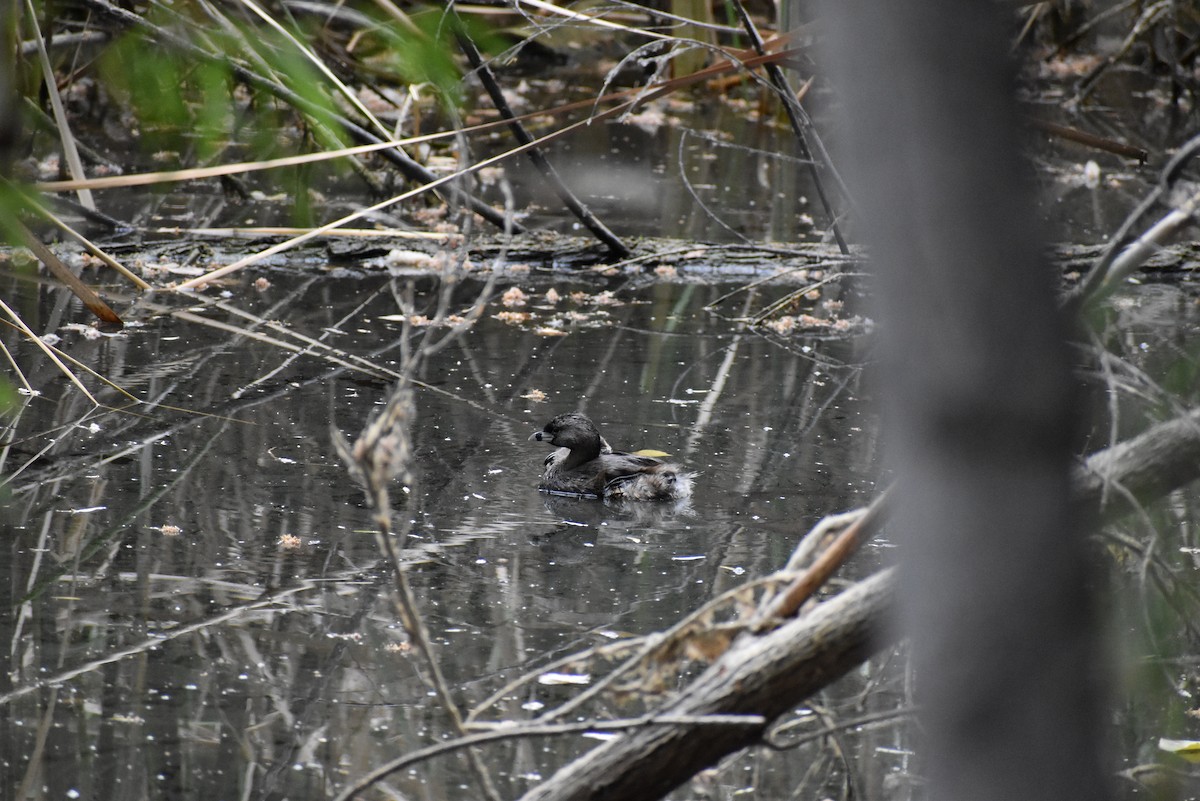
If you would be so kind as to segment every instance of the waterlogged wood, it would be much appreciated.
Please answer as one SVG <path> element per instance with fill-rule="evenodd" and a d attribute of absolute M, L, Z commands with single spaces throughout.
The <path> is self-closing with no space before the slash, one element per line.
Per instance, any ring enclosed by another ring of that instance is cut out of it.
<path fill-rule="evenodd" d="M 1193 410 L 1172 420 L 1162 423 L 1131 439 L 1117 444 L 1088 458 L 1075 477 L 1076 501 L 1083 508 L 1100 511 L 1104 517 L 1113 517 L 1135 511 L 1138 505 L 1148 503 L 1200 478 L 1200 410 Z"/>
<path fill-rule="evenodd" d="M 470 261 L 482 267 L 499 259 L 505 265 L 519 264 L 574 273 L 609 266 L 623 271 L 636 268 L 651 271 L 661 266 L 674 267 L 684 275 L 720 280 L 817 269 L 833 272 L 862 272 L 868 261 L 867 249 L 852 245 L 850 256 L 843 256 L 836 246 L 817 243 L 783 243 L 768 245 L 707 243 L 699 241 L 644 237 L 629 242 L 633 255 L 627 259 L 615 260 L 606 248 L 591 239 L 544 231 L 527 233 L 507 239 L 501 236 L 473 237 L 468 247 Z M 432 255 L 447 248 L 443 242 L 414 243 L 412 239 L 365 238 L 330 239 L 326 245 L 326 254 L 337 261 L 385 256 L 391 250 L 419 249 Z M 1200 264 L 1200 243 L 1182 242 L 1161 248 L 1142 265 L 1148 278 L 1196 269 Z M 1058 245 L 1051 247 L 1046 257 L 1069 283 L 1088 270 L 1103 253 L 1104 245 Z"/>
<path fill-rule="evenodd" d="M 622 271 L 639 270 L 649 272 L 661 267 L 673 267 L 688 275 L 724 278 L 756 277 L 777 272 L 819 269 L 834 271 L 856 270 L 865 262 L 866 254 L 861 248 L 853 248 L 850 256 L 843 256 L 836 246 L 813 243 L 777 245 L 718 244 L 687 240 L 644 237 L 628 242 L 632 252 L 629 258 L 617 259 L 603 246 L 590 239 L 541 231 L 512 236 L 475 236 L 467 245 L 469 260 L 478 267 L 521 265 L 542 269 L 589 273 L 607 267 Z M 432 255 L 448 249 L 444 243 L 382 238 L 330 239 L 326 246 L 328 255 L 337 262 L 384 257 L 393 250 L 419 250 Z"/>
<path fill-rule="evenodd" d="M 603 270 L 653 273 L 660 268 L 673 268 L 682 279 L 719 282 L 770 277 L 781 284 L 812 282 L 812 270 L 821 270 L 826 278 L 845 272 L 863 276 L 868 260 L 866 249 L 852 246 L 849 258 L 842 255 L 835 246 L 816 243 L 761 245 L 733 244 L 644 237 L 630 242 L 632 257 L 616 260 L 605 247 L 588 238 L 541 231 L 512 236 L 473 236 L 467 247 L 468 261 L 478 270 L 511 270 L 515 278 L 529 268 L 585 277 L 603 276 Z M 438 254 L 457 253 L 456 234 L 395 233 L 357 229 L 344 236 L 332 235 L 319 246 L 305 246 L 267 261 L 270 266 L 286 265 L 291 269 L 307 264 L 314 269 L 326 269 L 331 265 L 365 270 L 386 268 L 389 254 L 422 254 L 428 258 L 402 264 L 405 274 L 438 275 L 445 261 Z M 213 261 L 229 262 L 242 258 L 258 246 L 283 240 L 300 232 L 290 229 L 273 235 L 268 229 L 172 229 L 169 243 L 112 242 L 105 246 L 108 252 L 121 255 L 126 262 L 140 260 L 151 263 L 171 260 L 181 251 L 202 245 L 213 249 Z M 1162 248 L 1142 265 L 1147 279 L 1190 271 L 1200 266 L 1200 243 L 1182 242 Z M 1069 283 L 1090 268 L 1105 249 L 1100 245 L 1059 245 L 1050 250 L 1049 259 Z M 78 249 L 69 245 L 56 248 L 59 254 Z"/>
<path fill-rule="evenodd" d="M 770 720 L 794 708 L 802 700 L 865 661 L 887 636 L 880 624 L 891 602 L 894 580 L 889 569 L 859 583 L 800 618 L 792 620 L 764 636 L 743 638 L 696 680 L 661 715 L 758 714 Z M 635 801 L 658 798 L 725 755 L 759 740 L 763 730 L 740 726 L 661 725 L 621 736 L 581 756 L 524 796 L 523 801 L 581 801 L 607 799 Z"/>

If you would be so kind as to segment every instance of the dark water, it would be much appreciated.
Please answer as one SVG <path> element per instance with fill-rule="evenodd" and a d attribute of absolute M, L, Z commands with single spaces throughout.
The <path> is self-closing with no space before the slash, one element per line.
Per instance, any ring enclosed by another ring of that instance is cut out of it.
<path fill-rule="evenodd" d="M 452 725 L 428 686 L 428 667 L 403 633 L 364 497 L 333 450 L 331 436 L 353 438 L 386 399 L 408 344 L 446 329 L 403 328 L 395 298 L 411 298 L 411 314 L 432 314 L 438 294 L 431 278 L 389 278 L 368 270 L 321 271 L 309 263 L 262 272 L 272 285 L 260 291 L 239 276 L 216 305 L 173 296 L 144 298 L 130 308 L 138 323 L 119 336 L 91 339 L 72 324 L 85 318 L 56 291 L 14 280 L 5 290 L 35 329 L 59 331 L 63 349 L 143 402 L 85 378 L 104 406 L 93 405 L 15 333 L 4 339 L 38 392 L 7 413 L 3 473 L 8 493 L 0 575 L 7 605 L 5 684 L 0 692 L 0 785 L 47 798 L 322 798 L 376 766 L 448 738 Z M 870 408 L 869 338 L 771 333 L 741 322 L 793 287 L 596 278 L 574 282 L 536 271 L 515 274 L 498 289 L 477 326 L 427 359 L 416 375 L 413 481 L 391 486 L 394 521 L 409 532 L 403 553 L 417 602 L 455 702 L 479 721 L 532 720 L 596 683 L 614 661 L 566 657 L 667 628 L 708 600 L 781 567 L 802 533 L 823 515 L 863 505 L 876 490 L 878 424 Z M 1101 536 L 1114 659 L 1115 769 L 1132 798 L 1165 774 L 1181 794 L 1195 783 L 1154 748 L 1159 737 L 1200 738 L 1191 711 L 1199 674 L 1194 657 L 1195 493 L 1185 491 Z M 778 735 L 792 750 L 751 749 L 676 795 L 909 798 L 919 795 L 914 730 L 905 724 L 911 683 L 902 658 L 889 650 L 812 700 Z M 1129 434 L 1197 395 L 1200 289 L 1186 277 L 1126 289 L 1090 323 L 1113 358 L 1105 369 L 1119 435 Z M 551 416 L 572 408 L 586 411 L 618 449 L 659 448 L 699 474 L 691 504 L 615 506 L 536 492 L 545 446 L 527 438 Z M 489 744 L 477 752 L 504 797 L 514 797 L 594 743 L 573 735 Z M 408 797 L 477 798 L 480 794 L 461 751 L 424 761 L 386 779 L 385 786 Z M 602 696 L 567 719 L 634 716 L 646 701 L 636 692 Z M 795 309 L 816 314 L 840 300 L 849 316 L 860 298 L 845 281 Z M 865 575 L 892 555 L 886 538 L 856 557 L 844 576 Z M 450 313 L 468 310 L 482 285 L 468 279 L 448 297 Z M 295 357 L 291 330 L 334 347 Z M 501 297 L 514 285 L 526 294 L 525 306 L 505 307 Z M 535 680 L 545 670 L 578 678 L 580 685 Z M 667 687 L 699 668 L 672 665 Z M 1111 434 L 1102 424 L 1092 434 L 1096 448 Z M 846 727 L 829 736 L 804 738 L 830 725 Z"/>
<path fill-rule="evenodd" d="M 139 404 L 100 386 L 98 410 L 44 364 L 29 377 L 40 391 L 7 416 L 11 444 L 4 467 L 12 499 L 0 570 L 9 603 L 17 603 L 0 737 L 7 746 L 0 783 L 48 798 L 314 798 L 335 792 L 348 777 L 444 737 L 449 725 L 425 682 L 426 665 L 405 642 L 363 497 L 330 445 L 331 427 L 352 438 L 388 395 L 389 382 L 308 354 L 294 360 L 278 345 L 144 307 L 141 324 L 118 336 L 91 340 L 59 325 L 67 352 L 147 403 Z M 392 491 L 395 519 L 412 523 L 404 554 L 418 602 L 455 700 L 467 710 L 519 676 L 577 650 L 659 630 L 717 594 L 781 566 L 802 533 L 821 516 L 869 501 L 876 477 L 876 422 L 861 394 L 861 353 L 854 339 L 767 338 L 734 320 L 747 308 L 744 292 L 705 309 L 735 287 L 663 283 L 613 289 L 611 305 L 597 305 L 598 282 L 573 284 L 532 274 L 520 281 L 534 318 L 517 326 L 491 316 L 506 309 L 496 296 L 479 325 L 426 362 L 417 375 L 414 482 Z M 699 473 L 690 505 L 617 507 L 536 492 L 545 447 L 526 438 L 556 413 L 584 409 L 616 447 L 660 449 Z M 226 303 L 327 341 L 383 370 L 399 366 L 402 340 L 432 331 L 379 318 L 398 313 L 388 278 L 364 273 L 293 279 L 275 271 L 265 292 L 238 278 Z M 507 798 L 591 742 L 575 736 L 492 746 L 480 752 Z M 812 775 L 788 758 L 747 758 L 712 782 L 769 788 L 839 786 L 848 769 L 827 755 Z M 388 779 L 399 792 L 432 797 L 478 797 L 461 757 L 451 754 Z M 525 719 L 572 696 L 580 689 L 529 682 L 480 715 L 481 720 Z M 854 769 L 874 783 L 903 763 L 903 750 L 855 738 L 865 762 Z M 881 702 L 854 695 L 888 673 L 876 666 L 827 699 L 860 712 Z M 24 314 L 42 329 L 56 312 L 56 294 L 23 287 Z M 246 318 L 197 303 L 196 315 L 248 329 Z M 451 312 L 469 308 L 480 286 L 468 280 L 451 297 Z M 433 301 L 432 282 L 420 278 L 410 287 L 418 313 Z M 27 344 L 5 337 L 23 364 L 38 364 Z M 610 698 L 580 714 L 625 714 Z M 538 335 L 538 325 L 563 320 L 567 336 Z M 859 571 L 879 563 L 879 550 L 860 558 Z"/>

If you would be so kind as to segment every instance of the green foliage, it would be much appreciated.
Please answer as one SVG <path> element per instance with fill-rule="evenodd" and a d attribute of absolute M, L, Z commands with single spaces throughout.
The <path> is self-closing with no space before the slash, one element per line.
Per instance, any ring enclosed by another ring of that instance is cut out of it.
<path fill-rule="evenodd" d="M 205 160 L 219 149 L 219 144 L 231 136 L 233 117 L 230 90 L 230 77 L 227 69 L 215 63 L 206 63 L 197 66 L 192 76 L 196 88 L 190 110 L 193 128 L 197 135 L 196 144 L 199 160 Z"/>
<path fill-rule="evenodd" d="M 186 136 L 195 130 L 201 133 L 202 147 L 206 149 L 213 144 L 220 133 L 228 134 L 229 82 L 227 72 L 217 64 L 197 64 L 159 47 L 137 31 L 125 35 L 105 51 L 100 61 L 101 75 L 109 91 L 131 106 L 139 125 L 142 141 L 151 149 L 183 150 Z"/>
<path fill-rule="evenodd" d="M 292 179 L 290 194 L 292 201 L 291 214 L 293 226 L 305 228 L 316 226 L 317 220 L 312 205 L 309 193 L 311 182 L 311 168 L 304 166 L 289 171 Z"/>
<path fill-rule="evenodd" d="M 500 52 L 502 43 L 487 25 L 475 19 L 464 19 L 444 9 L 431 8 L 412 15 L 410 24 L 391 20 L 382 30 L 386 37 L 387 49 L 383 59 L 408 83 L 432 86 L 445 106 L 456 107 L 462 104 L 461 73 L 455 59 L 459 49 L 455 40 L 456 33 L 466 35 L 485 53 Z"/>
<path fill-rule="evenodd" d="M 201 163 L 232 144 L 244 145 L 253 157 L 269 157 L 278 151 L 281 130 L 296 120 L 297 111 L 322 148 L 347 144 L 332 117 L 335 107 L 330 81 L 284 33 L 254 17 L 219 16 L 219 23 L 197 8 L 151 5 L 144 13 L 153 28 L 133 27 L 104 49 L 95 63 L 100 83 L 108 95 L 130 112 L 134 133 L 148 151 L 188 152 Z M 463 102 L 457 33 L 470 37 L 483 53 L 499 53 L 504 45 L 487 22 L 474 18 L 461 19 L 449 5 L 428 5 L 400 18 L 385 16 L 371 4 L 358 12 L 375 16 L 377 22 L 362 31 L 353 55 L 361 60 L 368 52 L 371 72 L 389 74 L 396 81 L 428 87 L 448 109 Z M 316 49 L 326 30 L 315 19 L 300 17 L 311 30 L 282 13 L 275 20 L 303 45 Z M 284 86 L 301 98 L 296 109 L 257 86 L 238 79 L 236 64 Z M 201 58 L 160 39 L 155 30 L 167 29 L 207 51 L 212 58 Z"/>
<path fill-rule="evenodd" d="M 16 391 L 10 381 L 4 376 L 0 376 L 0 416 L 7 415 L 17 408 L 18 398 Z"/>
<path fill-rule="evenodd" d="M 36 203 L 29 190 L 7 181 L 0 181 L 0 243 L 12 246 L 23 246 L 26 242 L 22 231 L 19 227 L 19 221 L 24 217 L 26 212 Z"/>
<path fill-rule="evenodd" d="M 1200 355 L 1195 348 L 1190 348 L 1178 354 L 1171 353 L 1173 357 L 1167 367 L 1161 382 L 1161 386 L 1171 397 L 1174 402 L 1196 403 L 1196 394 L 1200 377 Z M 1165 412 L 1168 416 L 1174 411 L 1168 408 Z"/>
<path fill-rule="evenodd" d="M 332 115 L 335 110 L 329 96 L 327 79 L 292 43 L 285 41 L 273 31 L 255 31 L 246 33 L 246 43 L 255 50 L 256 57 L 265 68 L 270 70 L 270 77 L 283 84 L 303 100 L 302 111 L 310 124 L 327 132 L 335 130 L 337 126 L 333 123 Z"/>
<path fill-rule="evenodd" d="M 330 117 L 333 107 L 324 86 L 326 81 L 310 61 L 279 33 L 269 29 L 232 29 L 211 32 L 205 37 L 215 57 L 206 61 L 183 56 L 156 45 L 141 32 L 131 32 L 107 49 L 100 61 L 101 75 L 108 89 L 133 109 L 144 144 L 151 150 L 183 150 L 190 145 L 200 162 L 241 138 L 255 156 L 264 157 L 277 149 L 280 130 L 284 123 L 279 100 L 256 88 L 240 96 L 236 94 L 232 62 L 246 63 L 250 69 L 282 84 L 302 98 L 297 110 L 312 124 L 328 132 L 334 130 Z"/>
<path fill-rule="evenodd" d="M 25 207 L 18 188 L 7 182 L 0 182 L 0 242 L 6 245 L 17 245 L 22 242 L 14 223 L 20 219 L 21 210 Z"/>

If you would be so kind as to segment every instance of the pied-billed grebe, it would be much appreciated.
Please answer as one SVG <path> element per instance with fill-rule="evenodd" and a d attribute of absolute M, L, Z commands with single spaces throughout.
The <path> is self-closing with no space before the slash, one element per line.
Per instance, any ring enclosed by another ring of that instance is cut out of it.
<path fill-rule="evenodd" d="M 544 429 L 533 434 L 530 439 L 549 443 L 557 448 L 545 461 L 545 469 L 539 489 L 547 492 L 586 496 L 611 500 L 680 500 L 690 497 L 693 475 L 676 465 L 651 457 L 612 451 L 591 420 L 576 411 L 557 416 L 545 425 Z"/>

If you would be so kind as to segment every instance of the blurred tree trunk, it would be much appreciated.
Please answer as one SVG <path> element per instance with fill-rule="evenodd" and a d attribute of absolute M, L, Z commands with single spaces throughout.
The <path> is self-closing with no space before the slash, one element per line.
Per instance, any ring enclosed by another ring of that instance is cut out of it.
<path fill-rule="evenodd" d="M 912 637 L 931 799 L 1103 799 L 1106 790 L 1099 767 L 1103 740 L 1094 672 L 1098 663 L 1082 536 L 1085 522 L 1069 514 L 1068 479 L 1077 408 L 1050 267 L 1043 258 L 1032 199 L 1021 158 L 1012 69 L 1005 55 L 1006 32 L 996 4 L 947 0 L 889 3 L 849 0 L 824 5 L 832 29 L 823 60 L 831 64 L 845 108 L 846 164 L 873 256 L 885 373 L 877 384 L 900 497 L 892 528 L 905 549 L 899 587 L 900 626 Z"/>
<path fill-rule="evenodd" d="M 20 109 L 20 95 L 17 90 L 18 39 L 17 34 L 18 4 L 4 4 L 0 11 L 0 176 L 11 177 L 11 164 L 20 141 L 21 116 Z"/>
<path fill-rule="evenodd" d="M 16 89 L 17 41 L 16 30 L 17 4 L 5 4 L 0 10 L 0 177 L 9 178 L 19 132 L 19 96 Z M 18 601 L 23 592 L 18 583 L 17 572 L 10 567 L 0 570 L 0 642 L 5 650 L 5 663 L 11 667 L 0 671 L 0 695 L 12 690 L 14 671 L 11 660 L 16 655 L 15 626 L 19 608 Z M 21 781 L 23 769 L 28 755 L 19 752 L 21 739 L 13 731 L 12 715 L 0 712 L 0 787 L 17 788 Z M 18 554 L 21 544 L 10 528 L 5 526 L 4 547 L 0 560 L 9 566 L 23 563 Z M 0 520 L 13 521 L 18 519 L 11 507 L 11 490 L 6 486 L 0 488 Z M 12 213 L 10 202 L 0 196 L 0 215 Z M 0 380 L 7 391 L 12 389 L 7 372 Z M 5 227 L 0 225 L 0 242 L 4 240 Z M 0 411 L 10 411 L 0 399 Z M 5 396 L 15 397 L 15 393 L 5 392 Z"/>

